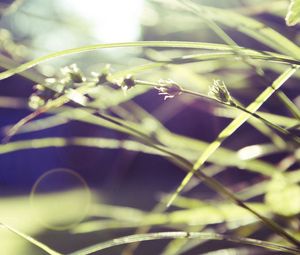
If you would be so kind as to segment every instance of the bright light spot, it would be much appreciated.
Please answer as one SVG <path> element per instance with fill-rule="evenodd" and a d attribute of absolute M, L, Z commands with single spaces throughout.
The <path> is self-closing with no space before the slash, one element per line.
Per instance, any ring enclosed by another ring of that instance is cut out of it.
<path fill-rule="evenodd" d="M 102 42 L 116 42 L 133 41 L 138 39 L 140 35 L 140 20 L 143 8 L 143 0 L 99 0 L 97 1 L 93 0 L 61 0 L 57 3 L 67 10 L 71 10 L 75 15 L 79 15 L 82 19 L 90 25 L 89 30 L 91 30 L 97 39 Z"/>
<path fill-rule="evenodd" d="M 243 160 L 248 160 L 254 158 L 255 158 L 261 155 L 263 151 L 261 146 L 257 145 L 251 145 L 253 146 L 248 146 L 239 150 L 238 152 L 238 156 Z"/>
<path fill-rule="evenodd" d="M 68 90 L 67 94 L 68 98 L 77 103 L 83 106 L 85 106 L 87 102 L 87 98 L 84 95 L 73 89 L 69 89 L 71 90 Z"/>
<path fill-rule="evenodd" d="M 86 217 L 90 204 L 91 196 L 91 192 L 86 182 L 79 174 L 70 169 L 58 168 L 56 169 L 52 169 L 46 172 L 38 178 L 32 188 L 30 196 L 30 201 L 32 212 L 32 217 L 41 223 L 41 224 L 49 229 L 56 230 L 66 230 L 73 227 Z"/>

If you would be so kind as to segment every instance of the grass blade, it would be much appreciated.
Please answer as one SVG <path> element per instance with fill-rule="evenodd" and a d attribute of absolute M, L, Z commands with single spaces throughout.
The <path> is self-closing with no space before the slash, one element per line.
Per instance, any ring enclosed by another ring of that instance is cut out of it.
<path fill-rule="evenodd" d="M 43 56 L 31 61 L 25 63 L 15 68 L 10 69 L 1 73 L 0 74 L 0 80 L 2 80 L 12 76 L 15 74 L 20 73 L 37 65 L 55 58 L 69 55 L 79 53 L 96 50 L 103 49 L 111 48 L 128 47 L 161 47 L 176 48 L 197 49 L 217 51 L 232 51 L 232 47 L 222 44 L 218 44 L 198 42 L 191 42 L 169 41 L 140 41 L 138 42 L 112 43 L 106 44 L 101 44 L 91 45 L 75 48 L 65 50 L 56 52 Z M 262 55 L 268 55 L 267 53 Z"/>
<path fill-rule="evenodd" d="M 51 255 L 63 255 L 52 249 L 46 245 L 27 235 L 3 223 L 0 223 L 0 226 L 2 226 L 7 229 L 16 234 L 22 238 L 26 240 L 34 245 L 38 247 L 47 253 Z"/>
<path fill-rule="evenodd" d="M 297 24 L 300 20 L 300 0 L 290 0 L 290 4 L 289 6 L 287 15 L 285 21 L 286 19 L 286 24 L 289 26 L 293 26 Z"/>
<path fill-rule="evenodd" d="M 228 125 L 218 136 L 214 142 L 210 144 L 207 148 L 201 155 L 194 165 L 193 170 L 189 172 L 179 186 L 176 191 L 171 198 L 167 205 L 169 207 L 193 176 L 194 174 L 220 146 L 224 140 L 234 133 L 237 129 L 247 121 L 251 116 L 250 114 L 243 112 Z M 247 109 L 250 113 L 255 113 L 264 102 L 279 88 L 284 84 L 284 82 L 290 78 L 297 69 L 293 67 L 287 70 L 280 76 L 274 81 L 272 85 L 264 90 L 253 103 L 248 106 Z"/>
<path fill-rule="evenodd" d="M 105 242 L 97 244 L 75 252 L 68 254 L 71 255 L 85 255 L 104 250 L 109 248 L 131 243 L 138 242 L 155 240 L 170 239 L 189 239 L 212 240 L 219 240 L 233 242 L 243 244 L 251 245 L 261 247 L 272 250 L 279 251 L 290 254 L 299 254 L 300 250 L 289 247 L 284 246 L 269 242 L 254 239 L 233 237 L 229 236 L 212 233 L 198 232 L 156 232 L 158 233 L 139 234 L 122 237 L 118 238 Z"/>
<path fill-rule="evenodd" d="M 40 149 L 52 147 L 57 147 L 57 148 L 69 146 L 78 146 L 98 148 L 112 149 L 116 149 L 120 148 L 128 150 L 161 155 L 163 154 L 151 149 L 144 145 L 138 142 L 129 140 L 121 140 L 104 138 L 90 137 L 74 137 L 70 138 L 56 137 L 52 137 L 50 138 L 46 138 L 34 139 L 19 141 L 11 142 L 0 146 L 0 154 L 2 155 L 7 153 L 11 153 L 17 151 L 29 149 Z"/>
<path fill-rule="evenodd" d="M 193 7 L 195 9 L 203 16 L 209 19 L 211 19 L 224 25 L 232 28 L 251 37 L 264 44 L 278 51 L 287 55 L 296 57 L 300 55 L 300 49 L 297 45 L 287 38 L 271 28 L 260 22 L 252 18 L 241 15 L 236 12 L 228 10 L 196 4 L 189 2 Z M 165 3 L 169 1 L 164 1 Z"/>

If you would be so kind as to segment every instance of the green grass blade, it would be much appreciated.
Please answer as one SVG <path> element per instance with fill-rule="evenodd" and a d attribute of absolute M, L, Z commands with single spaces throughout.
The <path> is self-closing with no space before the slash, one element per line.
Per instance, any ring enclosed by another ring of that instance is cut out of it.
<path fill-rule="evenodd" d="M 40 57 L 36 59 L 23 64 L 15 68 L 0 73 L 0 80 L 7 78 L 15 74 L 22 72 L 39 64 L 50 60 L 55 58 L 69 55 L 79 53 L 96 50 L 103 49 L 111 48 L 128 47 L 164 47 L 183 48 L 194 49 L 217 50 L 225 50 L 225 51 L 230 49 L 228 46 L 219 44 L 205 43 L 186 42 L 166 41 L 141 41 L 137 42 L 112 43 L 105 44 L 101 44 L 91 45 L 75 48 L 65 50 L 56 52 Z"/>
<path fill-rule="evenodd" d="M 286 24 L 289 26 L 293 26 L 300 22 L 300 0 L 290 0 L 290 4 L 289 6 L 287 15 L 285 21 L 286 19 Z"/>
<path fill-rule="evenodd" d="M 138 142 L 129 140 L 120 140 L 104 138 L 88 137 L 74 137 L 70 138 L 56 137 L 49 138 L 42 138 L 11 142 L 9 143 L 0 145 L 0 154 L 2 155 L 7 153 L 11 153 L 17 151 L 31 149 L 40 149 L 52 147 L 57 147 L 57 148 L 69 146 L 78 146 L 98 148 L 113 149 L 117 149 L 119 148 L 134 151 L 148 153 L 158 155 L 162 155 L 162 154 Z"/>
<path fill-rule="evenodd" d="M 102 49 L 114 48 L 125 47 L 161 47 L 178 48 L 195 49 L 199 49 L 217 51 L 232 51 L 231 47 L 223 44 L 219 44 L 196 42 L 187 42 L 165 41 L 141 41 L 137 42 L 114 43 L 106 44 L 101 44 L 91 45 L 75 48 L 65 50 L 56 52 L 40 57 L 36 59 L 23 64 L 15 68 L 10 69 L 1 73 L 0 74 L 0 81 L 13 75 L 27 70 L 39 64 L 50 60 L 59 57 L 90 51 Z M 268 55 L 267 53 L 262 55 Z"/>
<path fill-rule="evenodd" d="M 160 142 L 179 154 L 183 155 L 189 160 L 194 161 L 197 159 L 199 151 L 203 151 L 208 147 L 208 143 L 183 136 L 170 133 L 159 121 L 136 104 L 130 103 L 135 106 L 130 108 L 130 110 L 135 117 L 140 119 L 139 124 L 126 121 L 131 125 L 138 130 L 143 130 L 148 136 L 155 130 L 156 137 Z M 37 131 L 53 127 L 67 123 L 70 120 L 77 120 L 83 122 L 105 127 L 118 131 L 123 131 L 118 127 L 114 128 L 110 123 L 105 122 L 93 115 L 92 111 L 80 109 L 72 109 L 64 107 L 60 109 L 64 111 L 58 113 L 54 116 L 47 117 L 42 120 L 34 120 L 30 123 L 28 123 L 18 132 L 23 133 Z M 245 161 L 240 158 L 231 150 L 220 148 L 209 160 L 209 161 L 222 166 L 235 166 L 241 169 L 247 169 L 267 176 L 271 176 L 278 170 L 275 166 L 259 160 L 249 160 Z M 286 124 L 291 122 L 284 119 Z M 227 112 L 231 112 L 230 108 Z"/>
<path fill-rule="evenodd" d="M 153 142 L 151 138 L 150 138 L 142 132 L 129 125 L 123 121 L 117 119 L 117 118 L 109 116 L 105 114 L 101 114 L 100 120 L 103 121 L 109 122 L 109 124 L 117 126 L 120 130 L 124 129 L 124 131 L 136 137 L 146 144 L 154 149 L 158 150 L 161 152 L 166 153 L 170 161 L 176 164 L 188 172 L 193 168 L 189 161 L 182 157 L 182 156 L 171 151 L 167 148 Z M 272 229 L 279 234 L 284 237 L 292 243 L 298 245 L 298 241 L 286 232 L 275 223 L 271 221 L 254 210 L 252 209 L 241 201 L 219 183 L 213 179 L 201 172 L 197 172 L 195 173 L 200 179 L 204 179 L 208 185 L 221 194 L 225 195 L 242 207 L 255 215 L 259 218 Z M 80 110 L 79 108 L 75 110 Z M 97 118 L 96 116 L 92 116 Z"/>
<path fill-rule="evenodd" d="M 291 99 L 289 99 L 287 95 L 281 91 L 278 91 L 277 96 L 279 97 L 286 107 L 299 122 L 300 120 L 300 109 L 295 105 Z"/>
<path fill-rule="evenodd" d="M 198 156 L 199 150 L 203 151 L 208 147 L 208 143 L 183 136 L 169 133 L 170 132 L 158 124 L 159 131 L 157 131 L 157 136 L 160 141 L 172 150 L 192 161 L 196 160 Z M 234 152 L 228 149 L 220 148 L 208 161 L 218 165 L 227 166 L 233 166 L 262 174 L 266 176 L 272 176 L 276 171 L 280 170 L 275 166 L 259 160 L 243 160 Z M 41 123 L 42 120 L 36 120 L 31 123 L 29 123 L 23 127 L 25 132 L 37 131 L 63 124 L 70 120 L 74 119 L 83 122 L 123 132 L 119 127 L 108 125 L 109 123 L 102 121 L 86 111 L 83 115 L 76 110 L 72 109 L 47 118 L 47 123 L 43 122 Z M 31 141 L 20 141 L 8 143 L 0 146 L 0 153 L 9 153 L 15 151 L 24 149 L 43 148 L 51 146 L 59 147 L 62 146 L 66 146 L 66 141 L 62 140 L 62 138 L 56 138 L 51 141 L 47 138 L 42 139 L 36 139 Z M 115 142 L 100 138 L 96 138 L 88 145 L 89 138 L 84 138 L 81 140 L 72 140 L 68 142 L 75 146 L 88 146 L 99 147 L 103 146 L 112 147 Z M 138 146 L 134 141 L 128 141 L 128 145 L 126 141 L 122 148 L 132 150 L 137 147 L 145 153 L 157 154 L 158 152 L 155 151 L 142 145 Z M 143 125 L 134 125 L 129 123 L 139 130 L 146 130 Z"/>
<path fill-rule="evenodd" d="M 2 226 L 12 232 L 24 239 L 36 246 L 38 247 L 47 253 L 51 255 L 62 255 L 62 254 L 57 252 L 50 248 L 46 245 L 27 235 L 3 223 L 0 223 L 0 227 Z"/>
<path fill-rule="evenodd" d="M 182 1 L 178 0 L 182 5 L 186 6 L 189 10 L 197 15 L 204 20 L 211 29 L 226 43 L 241 57 L 241 60 L 254 69 L 255 72 L 265 80 L 268 82 L 265 77 L 263 69 L 251 60 L 248 55 L 244 55 L 239 49 L 238 45 L 220 26 L 211 19 L 207 17 L 200 14 L 193 6 L 190 1 Z M 276 93 L 279 98 L 290 111 L 299 119 L 296 115 L 300 112 L 296 107 L 283 92 L 279 91 Z M 271 138 L 273 142 L 279 146 L 284 147 L 285 144 L 281 141 L 279 136 L 278 136 L 267 127 L 258 129 L 266 134 L 270 134 L 270 138 Z M 270 124 L 281 132 L 285 133 L 285 130 L 278 126 L 273 126 L 274 124 L 270 122 L 265 119 L 261 119 L 267 124 Z M 244 108 L 239 108 L 242 109 Z M 258 116 L 260 115 L 255 115 Z"/>
<path fill-rule="evenodd" d="M 168 243 L 168 244 L 164 249 L 161 254 L 162 255 L 177 255 L 183 253 L 184 248 L 186 248 L 190 243 L 191 239 L 175 239 Z M 204 226 L 189 226 L 188 228 L 183 231 L 192 232 L 199 232 L 203 230 Z M 201 242 L 197 241 L 197 245 L 201 244 L 199 243 Z M 203 241 L 205 241 L 204 239 Z"/>
<path fill-rule="evenodd" d="M 270 113 L 258 111 L 257 113 L 266 119 L 267 119 L 273 123 L 279 125 L 280 125 L 286 128 L 295 126 L 295 125 L 299 124 L 299 121 L 297 119 L 290 117 L 288 117 L 272 113 Z M 238 116 L 239 113 L 240 112 L 234 109 L 222 108 L 218 107 L 216 108 L 215 108 L 213 113 L 217 116 L 221 117 L 230 118 L 234 118 Z"/>
<path fill-rule="evenodd" d="M 139 234 L 122 237 L 118 238 L 105 242 L 97 244 L 75 252 L 68 254 L 71 255 L 85 255 L 90 254 L 107 249 L 113 247 L 126 244 L 138 242 L 155 240 L 172 239 L 190 239 L 211 240 L 215 240 L 226 241 L 243 244 L 251 245 L 261 247 L 272 250 L 279 251 L 286 253 L 293 254 L 299 254 L 300 250 L 273 243 L 254 239 L 234 237 L 212 233 L 198 232 L 156 232 L 158 233 Z"/>
<path fill-rule="evenodd" d="M 212 188 L 219 193 L 225 196 L 241 207 L 247 210 L 258 217 L 260 219 L 271 229 L 278 234 L 283 237 L 291 243 L 299 247 L 299 241 L 283 229 L 277 224 L 271 220 L 262 215 L 247 205 L 239 199 L 219 182 L 200 171 L 194 173 L 197 177 L 203 180 Z M 118 126 L 122 128 L 126 129 L 129 134 L 131 133 L 138 138 L 144 143 L 154 149 L 167 154 L 167 159 L 174 163 L 189 173 L 193 171 L 193 166 L 190 162 L 180 155 L 175 153 L 168 148 L 162 146 L 155 141 L 154 141 L 142 132 L 127 124 L 121 121 L 114 117 L 105 114 L 101 114 L 101 118 Z M 280 87 L 279 82 L 280 81 L 285 79 L 282 76 L 278 81 L 273 83 L 273 85 L 275 88 Z M 274 92 L 274 88 L 273 88 L 272 92 Z M 264 93 L 261 94 L 264 96 Z M 251 106 L 249 111 L 250 113 Z"/>
<path fill-rule="evenodd" d="M 201 155 L 194 165 L 193 170 L 188 173 L 179 186 L 176 191 L 171 198 L 167 205 L 170 206 L 177 196 L 183 189 L 187 184 L 193 176 L 194 174 L 221 145 L 223 141 L 231 135 L 252 116 L 247 113 L 243 112 L 228 125 L 218 136 L 215 141 L 210 144 L 207 148 Z M 254 102 L 247 107 L 247 110 L 252 113 L 255 113 L 264 102 L 266 102 L 269 97 L 279 88 L 293 75 L 297 68 L 293 67 L 288 69 L 280 76 L 274 81 L 272 85 L 264 90 L 257 98 Z"/>
<path fill-rule="evenodd" d="M 300 48 L 294 43 L 290 40 L 271 28 L 260 22 L 252 18 L 241 15 L 236 12 L 228 10 L 205 6 L 191 3 L 194 9 L 198 10 L 200 14 L 208 18 L 241 32 L 274 49 L 289 56 L 293 56 L 297 59 L 300 54 Z"/>

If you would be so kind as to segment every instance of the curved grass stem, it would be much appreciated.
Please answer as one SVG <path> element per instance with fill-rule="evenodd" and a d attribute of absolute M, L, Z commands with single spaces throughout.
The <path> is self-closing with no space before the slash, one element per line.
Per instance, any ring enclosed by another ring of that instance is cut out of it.
<path fill-rule="evenodd" d="M 299 254 L 300 250 L 291 247 L 287 247 L 282 245 L 250 238 L 243 238 L 205 232 L 189 232 L 180 231 L 176 232 L 161 232 L 142 234 L 137 234 L 118 238 L 108 241 L 96 244 L 78 251 L 68 254 L 69 255 L 86 255 L 103 250 L 121 245 L 132 243 L 148 241 L 154 240 L 171 239 L 189 239 L 210 240 L 225 241 L 255 246 L 260 247 L 271 250 L 283 252 L 289 254 Z"/>
<path fill-rule="evenodd" d="M 208 176 L 201 171 L 194 171 L 194 166 L 189 161 L 177 154 L 172 152 L 167 148 L 157 144 L 153 143 L 152 139 L 142 132 L 132 127 L 128 126 L 128 124 L 121 120 L 115 117 L 110 116 L 106 114 L 103 114 L 99 116 L 105 119 L 130 131 L 131 135 L 133 135 L 141 141 L 152 148 L 164 153 L 167 159 L 176 164 L 188 173 L 188 175 L 192 173 L 199 178 L 204 181 L 207 185 L 218 193 L 226 198 L 228 198 L 237 205 L 243 208 L 253 214 L 257 217 L 267 226 L 272 230 L 290 242 L 300 248 L 300 242 L 276 223 L 262 215 L 250 207 L 241 200 L 233 193 L 212 177 Z M 170 201 L 173 201 L 174 197 L 173 195 Z M 178 190 L 177 190 L 175 194 L 178 194 Z"/>
<path fill-rule="evenodd" d="M 26 240 L 47 253 L 47 254 L 52 255 L 64 255 L 52 249 L 46 245 L 27 235 L 12 227 L 0 222 L 0 227 L 2 226 L 20 237 Z"/>
<path fill-rule="evenodd" d="M 187 94 L 199 97 L 205 100 L 213 101 L 228 107 L 231 107 L 247 113 L 253 117 L 261 121 L 265 124 L 281 133 L 286 136 L 290 138 L 298 144 L 300 144 L 300 137 L 297 136 L 293 134 L 289 131 L 271 122 L 257 114 L 248 110 L 244 107 L 238 104 L 237 102 L 233 101 L 229 104 L 221 101 L 213 97 L 197 92 L 181 88 L 181 92 L 185 94 Z M 159 87 L 164 87 L 159 83 L 151 82 L 140 80 L 135 80 L 136 85 L 140 85 L 149 86 L 154 88 Z"/>
<path fill-rule="evenodd" d="M 196 42 L 170 41 L 139 41 L 137 42 L 111 43 L 107 44 L 101 44 L 89 45 L 65 50 L 56 52 L 46 55 L 25 63 L 15 68 L 10 69 L 0 73 L 0 80 L 2 80 L 27 70 L 39 64 L 50 60 L 55 58 L 86 52 L 95 50 L 104 49 L 126 47 L 145 47 L 172 48 L 193 49 L 217 51 L 221 51 L 232 52 L 232 47 L 223 44 L 219 44 Z M 280 61 L 290 64 L 300 65 L 299 61 L 295 59 L 282 55 L 270 52 L 260 51 L 255 50 L 247 49 L 241 47 L 240 50 L 246 54 L 244 55 L 253 55 L 254 57 L 271 61 L 273 58 L 276 62 L 280 57 Z"/>

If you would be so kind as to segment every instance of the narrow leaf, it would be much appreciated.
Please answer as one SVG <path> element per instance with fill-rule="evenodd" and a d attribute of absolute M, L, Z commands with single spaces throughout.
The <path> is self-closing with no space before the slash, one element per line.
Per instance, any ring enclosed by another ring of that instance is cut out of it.
<path fill-rule="evenodd" d="M 47 253 L 51 255 L 61 255 L 61 253 L 59 253 L 50 248 L 46 245 L 27 235 L 3 223 L 0 223 L 0 226 L 2 226 L 7 229 L 16 234 L 22 238 L 26 240 L 36 246 L 43 250 Z"/>
<path fill-rule="evenodd" d="M 287 247 L 273 243 L 254 239 L 233 237 L 229 236 L 212 233 L 204 232 L 156 232 L 158 233 L 139 234 L 122 237 L 118 238 L 105 242 L 94 245 L 78 251 L 74 252 L 68 255 L 85 255 L 90 254 L 106 249 L 117 246 L 136 242 L 156 240 L 169 239 L 189 239 L 212 240 L 220 240 L 238 243 L 251 245 L 261 247 L 272 250 L 275 250 L 291 254 L 299 254 L 300 251 L 298 249 Z"/>
<path fill-rule="evenodd" d="M 195 172 L 199 170 L 199 169 L 208 159 L 221 145 L 224 140 L 230 136 L 242 125 L 252 116 L 247 113 L 243 112 L 228 125 L 208 147 L 204 151 L 194 165 L 193 170 L 188 173 L 179 186 L 176 191 L 171 198 L 167 205 L 170 206 L 176 198 L 179 193 L 180 193 L 190 180 L 193 176 Z M 252 113 L 255 113 L 264 102 L 266 102 L 269 97 L 279 88 L 283 85 L 285 81 L 289 79 L 294 73 L 297 69 L 293 67 L 288 69 L 280 76 L 275 80 L 271 86 L 267 88 L 258 96 L 256 100 L 247 107 L 247 110 Z"/>
<path fill-rule="evenodd" d="M 287 14 L 285 19 L 286 21 L 287 26 L 293 26 L 300 22 L 300 0 L 291 0 L 290 3 Z"/>

